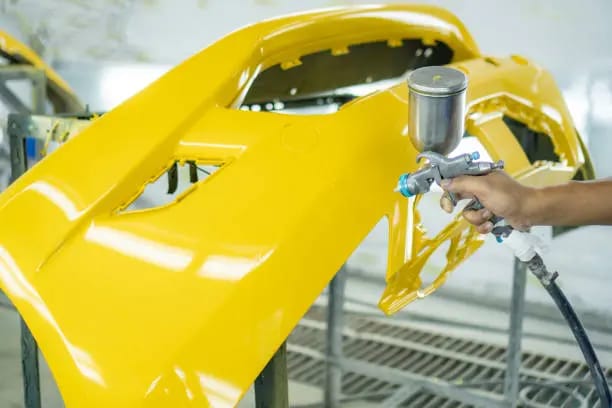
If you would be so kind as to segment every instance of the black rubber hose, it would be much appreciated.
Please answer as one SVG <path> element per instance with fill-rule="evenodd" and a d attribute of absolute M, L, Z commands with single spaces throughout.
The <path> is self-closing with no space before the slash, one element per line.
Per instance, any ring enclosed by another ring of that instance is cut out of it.
<path fill-rule="evenodd" d="M 529 270 L 538 278 L 553 300 L 567 322 L 582 352 L 589 369 L 597 392 L 599 396 L 601 407 L 612 408 L 612 399 L 605 375 L 590 341 L 582 324 L 570 303 L 555 281 L 557 274 L 551 274 L 546 268 L 540 256 L 538 254 L 527 263 Z"/>

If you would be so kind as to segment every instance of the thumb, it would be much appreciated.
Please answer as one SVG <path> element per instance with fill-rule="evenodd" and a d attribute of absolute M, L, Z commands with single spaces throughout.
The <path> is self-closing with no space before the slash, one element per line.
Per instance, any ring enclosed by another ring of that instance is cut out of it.
<path fill-rule="evenodd" d="M 482 177 L 466 176 L 459 176 L 452 179 L 448 179 L 442 180 L 441 185 L 442 188 L 448 191 L 459 195 L 463 197 L 467 197 L 478 196 L 484 189 Z"/>

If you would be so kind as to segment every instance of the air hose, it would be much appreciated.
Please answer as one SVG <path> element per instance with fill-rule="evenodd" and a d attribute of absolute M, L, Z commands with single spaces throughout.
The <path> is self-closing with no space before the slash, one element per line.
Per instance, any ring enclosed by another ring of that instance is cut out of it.
<path fill-rule="evenodd" d="M 540 256 L 536 253 L 531 259 L 525 262 L 527 267 L 538 279 L 555 303 L 569 326 L 581 350 L 585 360 L 589 368 L 600 402 L 601 407 L 612 408 L 612 398 L 605 374 L 601 366 L 594 349 L 582 324 L 566 296 L 555 281 L 559 274 L 549 272 Z"/>

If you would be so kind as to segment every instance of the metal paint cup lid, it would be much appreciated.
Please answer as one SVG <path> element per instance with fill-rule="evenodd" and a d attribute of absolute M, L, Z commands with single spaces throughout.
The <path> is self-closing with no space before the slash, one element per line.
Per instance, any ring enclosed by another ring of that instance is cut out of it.
<path fill-rule="evenodd" d="M 467 88 L 468 81 L 467 77 L 463 72 L 453 68 L 441 66 L 429 66 L 419 68 L 411 72 L 408 76 L 408 85 L 411 91 L 428 96 L 439 97 L 447 96 L 459 93 L 463 91 Z"/>

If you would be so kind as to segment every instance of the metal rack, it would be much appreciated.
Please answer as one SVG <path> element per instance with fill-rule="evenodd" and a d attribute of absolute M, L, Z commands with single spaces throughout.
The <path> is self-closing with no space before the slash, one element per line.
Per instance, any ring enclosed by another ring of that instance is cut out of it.
<path fill-rule="evenodd" d="M 22 114 L 39 113 L 44 113 L 46 97 L 46 77 L 44 71 L 28 65 L 9 65 L 0 67 L 0 99 L 15 111 Z M 24 401 L 26 408 L 41 408 L 40 384 L 38 354 L 38 346 L 24 320 L 20 318 L 21 336 L 21 343 Z M 25 153 L 19 149 L 14 149 L 11 140 L 12 131 L 16 129 L 17 125 L 13 123 L 7 123 L 9 135 L 11 166 L 11 182 L 21 175 L 25 170 Z M 12 80 L 28 80 L 32 83 L 31 108 L 25 104 L 7 87 L 6 82 Z"/>
<path fill-rule="evenodd" d="M 0 66 L 0 99 L 14 111 L 20 113 L 44 113 L 46 97 L 46 77 L 44 71 L 28 65 L 8 65 L 6 66 Z M 12 80 L 27 80 L 31 82 L 32 86 L 32 105 L 30 108 L 25 104 L 8 88 L 6 83 Z"/>
<path fill-rule="evenodd" d="M 325 396 L 325 408 L 340 408 L 341 396 L 342 371 L 346 370 L 356 373 L 374 375 L 378 378 L 390 378 L 395 382 L 401 381 L 404 385 L 384 400 L 383 406 L 390 407 L 397 406 L 419 390 L 424 389 L 433 393 L 474 406 L 514 408 L 518 405 L 520 379 L 522 326 L 524 314 L 526 279 L 526 270 L 525 265 L 515 260 L 514 266 L 513 285 L 510 309 L 509 336 L 503 398 L 483 394 L 437 380 L 425 378 L 353 359 L 342 356 L 342 344 L 344 292 L 347 272 L 343 267 L 332 280 L 329 287 L 327 314 L 327 334 Z"/>
<path fill-rule="evenodd" d="M 331 281 L 328 290 L 328 300 L 326 321 L 325 374 L 324 401 L 322 405 L 327 408 L 340 408 L 343 400 L 342 387 L 343 371 L 372 376 L 381 379 L 388 379 L 393 382 L 401 382 L 402 386 L 385 398 L 381 406 L 386 407 L 395 407 L 423 389 L 435 394 L 473 406 L 513 408 L 518 406 L 519 396 L 521 357 L 521 341 L 525 303 L 526 269 L 524 264 L 515 261 L 514 265 L 512 294 L 510 308 L 509 332 L 503 397 L 498 397 L 437 380 L 423 377 L 346 357 L 343 354 L 343 338 L 345 289 L 348 272 L 346 265 L 342 267 Z M 284 371 L 283 375 L 273 376 L 267 386 L 279 395 L 286 396 L 288 379 L 286 369 L 286 342 L 279 350 L 265 369 L 274 364 L 276 370 Z M 258 392 L 256 387 L 256 407 L 288 408 L 288 401 L 282 398 L 266 399 L 267 404 L 261 405 L 261 400 L 257 400 Z"/>

